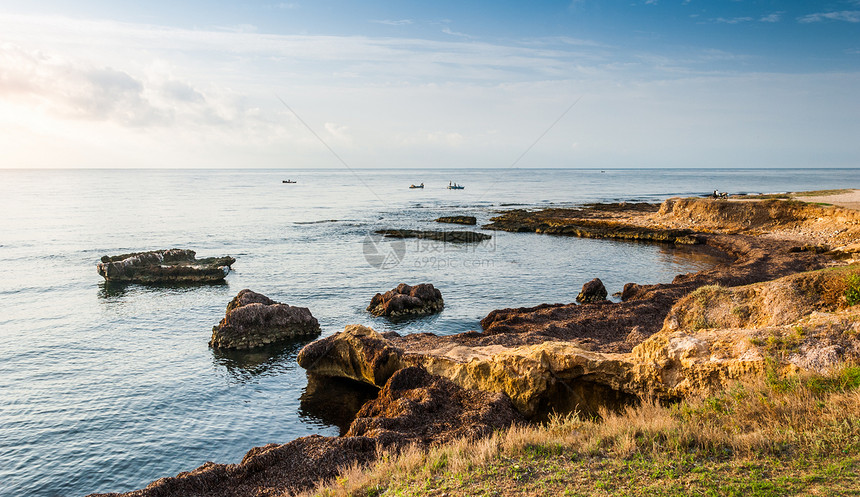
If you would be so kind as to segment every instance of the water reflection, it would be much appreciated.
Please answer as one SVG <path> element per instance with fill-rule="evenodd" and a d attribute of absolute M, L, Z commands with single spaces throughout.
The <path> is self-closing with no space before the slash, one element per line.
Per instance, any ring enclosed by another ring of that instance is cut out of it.
<path fill-rule="evenodd" d="M 690 272 L 694 272 L 709 269 L 719 264 L 727 262 L 731 260 L 729 256 L 714 248 L 706 245 L 688 245 L 660 244 L 658 250 L 661 262 L 667 265 L 673 264 L 689 266 Z"/>
<path fill-rule="evenodd" d="M 300 398 L 299 415 L 303 420 L 337 426 L 340 431 L 340 435 L 344 435 L 348 429 L 356 414 L 364 403 L 377 397 L 378 389 L 365 384 L 345 379 L 325 377 L 309 373 L 307 375 L 308 382 Z"/>
<path fill-rule="evenodd" d="M 384 328 L 390 331 L 399 331 L 411 328 L 418 324 L 422 325 L 422 329 L 435 324 L 444 310 L 439 313 L 435 313 L 430 315 L 407 315 L 395 317 L 375 317 L 376 322 L 385 322 Z"/>
<path fill-rule="evenodd" d="M 99 284 L 98 298 L 102 299 L 120 298 L 126 294 L 129 284 L 123 283 L 115 283 L 106 281 Z"/>
<path fill-rule="evenodd" d="M 99 289 L 98 294 L 98 298 L 108 300 L 122 297 L 131 292 L 136 293 L 184 293 L 202 288 L 211 289 L 217 289 L 221 287 L 228 288 L 228 283 L 224 280 L 216 282 L 186 283 L 145 285 L 134 283 L 104 281 L 98 284 Z"/>
<path fill-rule="evenodd" d="M 218 349 L 212 349 L 213 363 L 219 367 L 223 367 L 233 381 L 240 383 L 249 383 L 260 377 L 277 375 L 296 368 L 295 358 L 299 351 L 309 341 L 305 340 L 290 340 L 248 350 Z"/>

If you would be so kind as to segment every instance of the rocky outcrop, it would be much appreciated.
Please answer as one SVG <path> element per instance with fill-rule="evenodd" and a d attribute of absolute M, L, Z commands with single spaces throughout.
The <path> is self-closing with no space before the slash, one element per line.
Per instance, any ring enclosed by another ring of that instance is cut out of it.
<path fill-rule="evenodd" d="M 448 379 L 432 375 L 419 367 L 407 367 L 394 373 L 381 390 L 377 398 L 366 403 L 358 413 L 346 436 L 367 436 L 375 439 L 384 445 L 403 446 L 414 443 L 423 445 L 454 440 L 460 438 L 478 438 L 521 421 L 522 417 L 514 408 L 509 398 L 504 394 L 462 388 Z"/>
<path fill-rule="evenodd" d="M 603 283 L 599 278 L 595 278 L 584 284 L 581 291 L 576 298 L 576 302 L 581 303 L 588 303 L 601 302 L 606 300 L 608 293 Z"/>
<path fill-rule="evenodd" d="M 664 229 L 659 227 L 638 225 L 627 220 L 621 220 L 607 216 L 615 211 L 592 208 L 588 209 L 546 209 L 539 211 L 529 211 L 521 209 L 507 211 L 491 219 L 491 223 L 483 226 L 484 229 L 517 232 L 527 232 L 588 238 L 615 239 L 669 243 L 680 245 L 695 245 L 702 242 L 694 231 L 687 229 Z M 634 212 L 636 216 L 642 216 L 649 211 L 639 210 Z"/>
<path fill-rule="evenodd" d="M 259 293 L 244 288 L 228 305 L 225 316 L 218 325 L 214 327 L 209 345 L 216 348 L 249 349 L 292 338 L 310 336 L 315 336 L 321 332 L 318 321 L 313 317 L 308 308 L 291 306 L 277 302 Z"/>
<path fill-rule="evenodd" d="M 405 368 L 394 374 L 381 390 L 377 399 L 366 403 L 344 437 L 308 436 L 283 444 L 271 444 L 251 449 L 238 464 L 217 464 L 209 462 L 192 471 L 157 480 L 143 489 L 123 494 L 97 494 L 103 497 L 159 497 L 173 495 L 188 497 L 229 497 L 259 495 L 286 495 L 307 490 L 324 480 L 334 478 L 346 466 L 365 464 L 377 458 L 382 451 L 396 451 L 410 444 L 416 444 L 424 447 L 462 437 L 480 437 L 518 422 L 522 419 L 505 395 L 465 390 L 448 380 L 431 375 L 417 368 Z"/>
<path fill-rule="evenodd" d="M 400 229 L 391 229 L 389 230 L 379 230 L 374 232 L 388 238 L 411 238 L 432 240 L 453 243 L 477 243 L 491 239 L 491 236 L 482 233 L 470 231 L 434 231 L 422 230 Z"/>
<path fill-rule="evenodd" d="M 394 372 L 406 366 L 401 359 L 403 352 L 385 337 L 374 330 L 360 325 L 348 325 L 343 331 L 308 344 L 298 353 L 297 360 L 299 365 L 312 373 L 323 376 L 345 378 L 380 387 L 389 379 Z"/>
<path fill-rule="evenodd" d="M 432 314 L 441 311 L 445 305 L 440 291 L 431 284 L 421 284 L 412 286 L 402 283 L 394 289 L 388 291 L 384 294 L 378 293 L 373 297 L 367 309 L 370 313 L 376 316 L 384 316 L 392 318 Z"/>
<path fill-rule="evenodd" d="M 193 250 L 169 249 L 102 257 L 97 267 L 98 272 L 107 282 L 153 284 L 173 284 L 210 283 L 223 281 L 236 259 L 228 256 L 215 258 L 196 259 L 196 254 Z"/>
<path fill-rule="evenodd" d="M 476 225 L 476 217 L 472 216 L 444 216 L 436 219 L 435 221 L 441 223 L 447 223 L 469 225 Z"/>

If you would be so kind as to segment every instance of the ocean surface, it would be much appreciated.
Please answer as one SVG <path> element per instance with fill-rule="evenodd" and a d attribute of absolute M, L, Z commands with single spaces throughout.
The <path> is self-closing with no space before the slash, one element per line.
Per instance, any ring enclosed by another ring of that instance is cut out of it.
<path fill-rule="evenodd" d="M 208 461 L 236 463 L 249 448 L 312 434 L 335 435 L 358 400 L 345 389 L 312 387 L 294 358 L 305 342 L 292 342 L 254 352 L 219 353 L 207 347 L 212 327 L 223 317 L 226 304 L 243 288 L 251 288 L 281 302 L 310 308 L 326 336 L 357 322 L 381 331 L 453 333 L 480 329 L 479 320 L 493 309 L 572 301 L 584 282 L 599 276 L 612 294 L 628 282 L 669 282 L 675 275 L 708 267 L 714 259 L 689 250 L 658 245 L 496 232 L 489 242 L 464 247 L 429 241 L 379 241 L 371 232 L 385 228 L 474 229 L 432 222 L 440 215 L 467 214 L 485 224 L 497 210 L 529 206 L 564 206 L 596 201 L 659 201 L 667 197 L 703 195 L 716 190 L 734 192 L 775 192 L 860 186 L 860 170 L 363 170 L 0 170 L 0 496 L 72 496 L 140 488 L 155 479 L 192 469 Z M 102 255 L 173 247 L 194 249 L 200 257 L 230 255 L 238 258 L 225 284 L 193 287 L 106 286 L 94 267 Z M 437 316 L 391 323 L 364 312 L 371 297 L 401 283 L 433 283 L 445 297 L 445 310 Z M 465 190 L 446 190 L 449 180 L 465 185 Z M 409 184 L 424 182 L 425 189 L 409 190 Z"/>

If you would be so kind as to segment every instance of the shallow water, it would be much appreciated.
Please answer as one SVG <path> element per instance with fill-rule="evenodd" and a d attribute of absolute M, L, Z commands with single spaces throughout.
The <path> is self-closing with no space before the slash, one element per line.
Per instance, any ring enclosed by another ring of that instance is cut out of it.
<path fill-rule="evenodd" d="M 670 281 L 675 275 L 709 267 L 714 260 L 695 251 L 656 245 L 497 232 L 489 242 L 464 246 L 413 240 L 380 243 L 371 232 L 383 228 L 478 229 L 431 222 L 440 215 L 468 214 L 486 223 L 495 210 L 518 205 L 562 205 L 623 199 L 657 201 L 673 195 L 703 195 L 715 189 L 752 192 L 836 188 L 860 184 L 858 170 L 606 171 L 549 170 L 365 171 L 159 171 L 124 170 L 26 171 L 0 170 L 0 298 L 4 303 L 0 321 L 0 495 L 62 496 L 137 489 L 158 478 L 194 468 L 207 461 L 238 462 L 249 448 L 311 434 L 337 435 L 340 413 L 354 408 L 346 395 L 343 407 L 319 402 L 294 358 L 304 342 L 293 342 L 252 352 L 217 353 L 206 346 L 213 327 L 223 316 L 226 303 L 244 287 L 286 303 L 309 307 L 327 336 L 354 322 L 382 331 L 456 333 L 479 328 L 479 320 L 493 309 L 572 301 L 585 281 L 599 276 L 613 293 L 627 282 L 650 283 Z M 193 287 L 106 286 L 94 269 L 101 255 L 171 247 L 192 248 L 201 256 L 233 255 L 238 259 L 225 284 Z M 447 306 L 438 316 L 392 323 L 371 316 L 363 310 L 372 295 L 401 283 L 431 282 L 442 291 Z M 447 191 L 448 180 L 466 185 L 466 190 Z M 408 184 L 424 182 L 424 190 L 409 190 Z M 281 184 L 288 177 L 299 183 Z"/>

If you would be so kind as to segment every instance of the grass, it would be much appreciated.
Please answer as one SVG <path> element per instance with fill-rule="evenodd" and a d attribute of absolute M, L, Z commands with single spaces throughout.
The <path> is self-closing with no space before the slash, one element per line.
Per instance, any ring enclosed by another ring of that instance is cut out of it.
<path fill-rule="evenodd" d="M 844 294 L 846 301 L 849 306 L 857 305 L 860 301 L 860 274 L 856 273 L 846 275 L 845 282 L 846 288 Z"/>
<path fill-rule="evenodd" d="M 588 496 L 623 495 L 641 496 L 696 495 L 706 496 L 835 495 L 860 495 L 860 366 L 847 365 L 827 375 L 794 378 L 792 382 L 741 384 L 713 396 L 691 399 L 669 406 L 647 401 L 622 413 L 603 412 L 601 420 L 582 419 L 576 416 L 557 417 L 545 424 L 514 427 L 477 441 L 462 440 L 427 450 L 412 447 L 399 454 L 387 454 L 368 467 L 347 468 L 337 480 L 317 489 L 313 494 L 327 496 L 557 495 Z"/>

